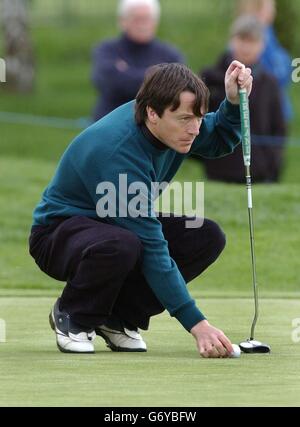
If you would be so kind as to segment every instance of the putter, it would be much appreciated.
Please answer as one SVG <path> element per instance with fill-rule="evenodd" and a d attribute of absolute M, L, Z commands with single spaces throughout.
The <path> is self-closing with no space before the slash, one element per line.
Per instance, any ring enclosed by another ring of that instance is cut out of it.
<path fill-rule="evenodd" d="M 252 199 L 252 184 L 250 167 L 251 163 L 251 143 L 250 122 L 249 101 L 247 91 L 246 89 L 239 89 L 241 119 L 242 141 L 243 156 L 245 168 L 246 183 L 248 198 L 248 214 L 249 218 L 250 240 L 252 271 L 253 290 L 254 294 L 255 312 L 251 328 L 250 338 L 244 342 L 239 343 L 240 350 L 246 353 L 270 353 L 270 346 L 254 339 L 255 332 L 255 328 L 258 318 L 259 312 L 257 279 L 256 272 L 256 265 L 254 241 L 254 234 L 253 215 L 252 210 L 253 206 Z"/>

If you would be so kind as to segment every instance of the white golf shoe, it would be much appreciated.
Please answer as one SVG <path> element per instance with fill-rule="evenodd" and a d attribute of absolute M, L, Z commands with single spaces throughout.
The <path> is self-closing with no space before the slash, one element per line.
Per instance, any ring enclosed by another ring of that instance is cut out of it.
<path fill-rule="evenodd" d="M 74 324 L 71 320 L 69 314 L 64 311 L 59 311 L 59 301 L 58 299 L 49 316 L 49 320 L 51 328 L 55 331 L 56 337 L 57 346 L 60 351 L 64 353 L 94 353 L 94 346 L 92 342 L 95 339 L 96 335 L 94 330 L 84 328 L 80 326 Z"/>
<path fill-rule="evenodd" d="M 121 352 L 147 352 L 147 347 L 142 337 L 139 333 L 138 329 L 129 329 L 122 325 L 113 328 L 103 324 L 95 329 L 96 335 L 101 336 L 105 341 L 107 345 L 112 351 Z"/>

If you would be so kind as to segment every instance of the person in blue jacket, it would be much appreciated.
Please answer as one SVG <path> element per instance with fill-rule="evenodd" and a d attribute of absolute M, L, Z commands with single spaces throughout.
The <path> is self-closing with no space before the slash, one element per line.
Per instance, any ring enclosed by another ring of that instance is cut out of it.
<path fill-rule="evenodd" d="M 293 113 L 292 106 L 288 92 L 292 79 L 292 58 L 288 52 L 280 43 L 278 39 L 273 26 L 276 16 L 276 4 L 275 0 L 240 0 L 238 13 L 242 15 L 247 14 L 252 14 L 259 20 L 264 27 L 265 37 L 265 47 L 260 58 L 260 62 L 266 71 L 275 77 L 279 84 L 281 92 L 283 111 L 286 123 L 287 123 L 291 120 Z"/>
<path fill-rule="evenodd" d="M 146 70 L 151 66 L 161 63 L 185 62 L 183 56 L 175 47 L 155 39 L 155 35 L 160 16 L 160 4 L 158 0 L 121 0 L 118 8 L 119 23 L 122 33 L 118 38 L 104 41 L 93 49 L 93 59 L 92 80 L 99 94 L 93 116 L 95 121 L 99 119 L 122 104 L 134 99 L 144 78 Z"/>
<path fill-rule="evenodd" d="M 231 343 L 224 333 L 210 324 L 189 293 L 186 284 L 198 276 L 217 259 L 225 245 L 225 237 L 218 224 L 208 219 L 174 215 L 156 214 L 153 203 L 159 194 L 157 184 L 170 182 L 185 159 L 191 154 L 213 158 L 231 153 L 241 140 L 238 85 L 251 92 L 253 80 L 251 70 L 238 61 L 232 61 L 225 75 L 226 98 L 217 112 L 207 114 L 209 92 L 202 80 L 183 64 L 162 64 L 155 66 L 148 72 L 135 100 L 121 106 L 82 132 L 65 151 L 52 178 L 34 212 L 34 219 L 29 243 L 31 254 L 42 271 L 59 281 L 66 281 L 66 285 L 50 314 L 50 324 L 55 332 L 58 347 L 62 352 L 94 353 L 93 340 L 96 334 L 105 340 L 110 349 L 117 351 L 146 351 L 147 347 L 138 329 L 148 330 L 150 318 L 167 309 L 196 340 L 199 352 L 204 358 L 228 357 L 233 350 Z"/>

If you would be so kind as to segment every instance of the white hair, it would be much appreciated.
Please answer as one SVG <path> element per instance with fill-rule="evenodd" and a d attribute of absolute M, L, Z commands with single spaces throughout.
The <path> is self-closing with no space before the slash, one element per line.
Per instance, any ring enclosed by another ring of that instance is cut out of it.
<path fill-rule="evenodd" d="M 143 5 L 149 6 L 153 15 L 157 20 L 160 18 L 161 10 L 159 0 L 120 0 L 118 8 L 118 13 L 119 17 L 122 17 L 128 14 L 132 8 L 139 6 L 145 6 Z"/>

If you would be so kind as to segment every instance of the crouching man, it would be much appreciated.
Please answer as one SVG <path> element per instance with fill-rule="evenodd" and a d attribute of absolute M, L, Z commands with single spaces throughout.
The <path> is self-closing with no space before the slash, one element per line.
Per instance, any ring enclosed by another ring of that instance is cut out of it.
<path fill-rule="evenodd" d="M 187 217 L 171 215 L 167 217 L 154 213 L 152 183 L 169 182 L 189 154 L 215 158 L 231 153 L 240 142 L 239 85 L 250 93 L 252 88 L 251 70 L 238 61 L 233 61 L 225 74 L 226 98 L 216 113 L 206 114 L 209 94 L 207 86 L 183 64 L 160 64 L 149 71 L 135 100 L 120 107 L 87 129 L 74 140 L 62 156 L 55 174 L 34 211 L 34 219 L 30 240 L 30 252 L 41 270 L 54 279 L 67 282 L 65 288 L 50 313 L 50 323 L 55 333 L 59 351 L 74 353 L 94 353 L 93 339 L 97 335 L 104 339 L 112 351 L 146 351 L 146 345 L 138 329 L 148 330 L 150 318 L 167 309 L 195 339 L 200 355 L 211 358 L 226 357 L 232 352 L 231 342 L 222 332 L 211 325 L 196 305 L 189 293 L 186 284 L 198 276 L 216 260 L 225 246 L 225 237 L 218 225 L 209 219 L 204 219 L 201 228 L 186 228 Z M 147 207 L 147 215 L 133 215 L 130 208 L 134 196 L 132 189 L 138 183 L 142 183 L 144 188 L 139 197 Z M 127 189 L 119 185 L 121 176 L 126 176 Z M 110 191 L 102 191 L 109 185 Z"/>

